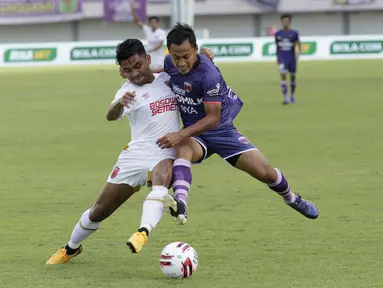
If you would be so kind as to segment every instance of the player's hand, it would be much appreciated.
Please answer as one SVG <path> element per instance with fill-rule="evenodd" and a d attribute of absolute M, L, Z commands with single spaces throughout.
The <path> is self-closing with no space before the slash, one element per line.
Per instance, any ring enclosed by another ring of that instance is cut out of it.
<path fill-rule="evenodd" d="M 296 52 L 295 55 L 295 59 L 298 60 L 300 56 L 300 52 Z"/>
<path fill-rule="evenodd" d="M 201 48 L 201 54 L 207 57 L 211 60 L 213 60 L 215 56 L 214 52 L 209 48 Z"/>
<path fill-rule="evenodd" d="M 134 91 L 132 92 L 128 92 L 123 95 L 120 99 L 120 104 L 127 107 L 131 106 L 134 102 L 135 100 L 136 92 Z"/>
<path fill-rule="evenodd" d="M 178 145 L 184 138 L 180 132 L 171 132 L 173 133 L 168 133 L 168 134 L 158 139 L 156 144 L 162 149 L 165 149 L 172 148 Z"/>

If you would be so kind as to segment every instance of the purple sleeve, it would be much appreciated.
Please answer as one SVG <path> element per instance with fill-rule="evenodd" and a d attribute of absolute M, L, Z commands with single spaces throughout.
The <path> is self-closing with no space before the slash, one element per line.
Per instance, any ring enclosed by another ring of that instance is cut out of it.
<path fill-rule="evenodd" d="M 219 72 L 217 70 L 210 72 L 206 73 L 204 77 L 202 78 L 203 96 L 203 103 L 220 103 L 222 102 L 221 91 L 222 86 L 220 82 L 220 76 Z"/>

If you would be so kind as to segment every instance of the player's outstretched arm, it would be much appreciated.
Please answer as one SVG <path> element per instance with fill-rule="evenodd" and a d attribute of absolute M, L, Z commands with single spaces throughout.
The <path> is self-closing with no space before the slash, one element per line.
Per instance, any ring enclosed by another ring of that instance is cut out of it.
<path fill-rule="evenodd" d="M 131 0 L 130 3 L 131 11 L 135 24 L 142 29 L 144 25 L 144 24 L 140 19 L 137 14 L 135 9 L 135 5 L 134 0 Z"/>
<path fill-rule="evenodd" d="M 127 92 L 119 99 L 111 104 L 108 110 L 107 115 L 106 117 L 108 121 L 115 121 L 122 117 L 124 110 L 125 107 L 128 107 L 132 105 L 134 101 L 135 93 L 136 92 Z"/>

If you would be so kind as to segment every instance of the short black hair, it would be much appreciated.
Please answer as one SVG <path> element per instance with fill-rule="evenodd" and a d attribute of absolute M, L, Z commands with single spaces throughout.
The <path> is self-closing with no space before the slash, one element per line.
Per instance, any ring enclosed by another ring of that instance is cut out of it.
<path fill-rule="evenodd" d="M 117 45 L 116 54 L 116 63 L 120 65 L 122 61 L 128 59 L 128 58 L 137 54 L 141 56 L 146 56 L 146 52 L 145 48 L 143 44 L 140 40 L 136 39 L 128 39 Z"/>
<path fill-rule="evenodd" d="M 291 21 L 292 20 L 292 16 L 289 14 L 283 14 L 280 18 L 280 20 L 282 20 L 286 18 L 287 18 Z"/>
<path fill-rule="evenodd" d="M 156 20 L 157 22 L 161 22 L 160 21 L 159 17 L 155 16 L 152 16 L 148 18 L 149 22 L 152 20 Z"/>
<path fill-rule="evenodd" d="M 170 48 L 171 44 L 180 45 L 185 41 L 187 40 L 193 48 L 197 48 L 196 36 L 194 31 L 191 26 L 188 25 L 184 23 L 177 22 L 173 29 L 168 33 L 167 38 L 167 45 L 168 49 Z"/>

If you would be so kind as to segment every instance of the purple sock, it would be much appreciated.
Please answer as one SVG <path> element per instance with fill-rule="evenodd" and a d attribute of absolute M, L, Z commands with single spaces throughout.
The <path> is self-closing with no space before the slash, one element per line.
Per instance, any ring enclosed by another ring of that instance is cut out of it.
<path fill-rule="evenodd" d="M 285 101 L 288 101 L 287 89 L 287 85 L 286 81 L 283 81 L 282 79 L 281 84 L 281 88 L 284 98 Z"/>
<path fill-rule="evenodd" d="M 179 158 L 174 161 L 173 168 L 173 187 L 175 198 L 182 201 L 186 204 L 187 204 L 189 188 L 190 188 L 192 182 L 191 163 L 190 161 L 180 158 Z"/>
<path fill-rule="evenodd" d="M 292 192 L 291 191 L 290 187 L 286 179 L 279 169 L 275 168 L 275 170 L 278 174 L 278 178 L 276 182 L 268 185 L 270 189 L 271 189 L 277 193 L 288 203 L 292 203 L 294 202 L 296 197 L 294 193 Z"/>
<path fill-rule="evenodd" d="M 296 88 L 296 83 L 295 82 L 291 82 L 290 85 L 290 92 L 291 90 L 290 94 L 292 94 L 289 96 L 294 97 L 295 92 Z"/>

